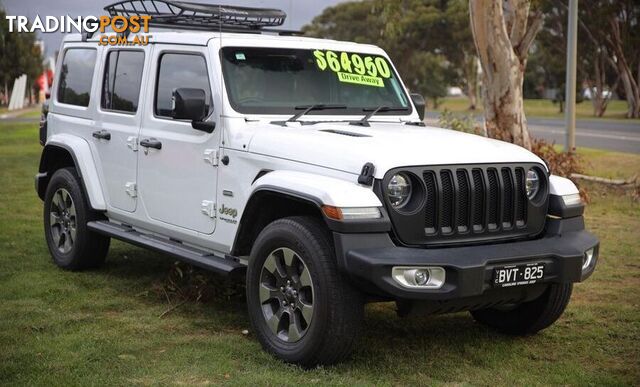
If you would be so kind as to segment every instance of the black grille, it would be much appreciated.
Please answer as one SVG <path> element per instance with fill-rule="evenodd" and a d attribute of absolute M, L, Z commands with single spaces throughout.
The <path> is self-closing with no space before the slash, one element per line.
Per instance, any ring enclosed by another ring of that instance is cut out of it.
<path fill-rule="evenodd" d="M 446 170 L 440 172 L 442 193 L 441 197 L 442 206 L 440 210 L 440 216 L 441 222 L 440 226 L 442 234 L 447 234 L 452 232 L 452 218 L 454 214 L 454 189 L 451 175 L 451 171 Z M 432 197 L 436 196 L 437 192 L 434 192 Z"/>
<path fill-rule="evenodd" d="M 502 168 L 501 172 L 504 196 L 503 211 L 502 221 L 503 228 L 509 228 L 513 225 L 514 203 L 515 203 L 514 196 L 514 187 L 511 170 L 508 168 Z"/>
<path fill-rule="evenodd" d="M 527 199 L 525 189 L 525 172 L 533 165 L 524 164 L 520 165 L 482 165 L 424 168 L 414 167 L 401 170 L 422 177 L 424 196 L 412 199 L 424 202 L 422 206 L 412 206 L 412 211 L 389 208 L 390 217 L 394 225 L 394 230 L 399 239 L 406 244 L 425 244 L 509 238 L 534 235 L 542 231 L 547 207 L 547 200 L 543 200 L 538 203 L 532 203 Z M 423 190 L 413 190 L 416 197 Z M 391 170 L 384 181 L 395 173 Z"/>
<path fill-rule="evenodd" d="M 425 233 L 431 235 L 436 233 L 435 225 L 436 223 L 437 209 L 436 207 L 438 203 L 435 197 L 433 200 L 428 200 L 425 205 Z M 424 179 L 427 192 L 435 192 L 436 188 L 435 175 L 432 171 L 424 172 Z"/>
<path fill-rule="evenodd" d="M 495 169 L 492 168 L 487 170 L 487 176 L 489 191 L 488 214 L 488 222 L 487 226 L 489 230 L 493 230 L 497 229 L 498 225 L 498 221 L 499 201 L 500 197 L 499 191 L 497 174 Z"/>
<path fill-rule="evenodd" d="M 474 186 L 473 187 L 474 192 L 473 199 L 473 231 L 479 231 L 484 228 L 485 220 L 485 187 L 482 170 L 478 169 L 473 169 L 472 173 Z"/>
<path fill-rule="evenodd" d="M 456 170 L 456 174 L 458 185 L 458 201 L 456 223 L 458 232 L 464 232 L 468 229 L 469 223 L 470 198 L 471 194 L 469 190 L 469 184 L 467 178 L 467 171 L 460 169 Z"/>
<path fill-rule="evenodd" d="M 516 226 L 523 226 L 526 219 L 526 208 L 527 210 L 526 202 L 527 198 L 525 190 L 524 172 L 522 168 L 517 168 L 515 172 L 516 180 L 515 178 L 516 192 L 515 198 L 516 200 Z"/>

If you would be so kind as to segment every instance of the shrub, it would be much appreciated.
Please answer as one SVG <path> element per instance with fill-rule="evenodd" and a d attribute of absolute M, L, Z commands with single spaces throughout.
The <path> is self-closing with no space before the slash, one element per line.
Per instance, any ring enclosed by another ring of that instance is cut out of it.
<path fill-rule="evenodd" d="M 575 153 L 569 153 L 556 150 L 554 143 L 550 143 L 542 139 L 533 138 L 532 141 L 532 152 L 544 160 L 552 173 L 563 177 L 570 178 L 572 173 L 583 173 L 583 162 L 580 156 Z"/>
<path fill-rule="evenodd" d="M 484 131 L 476 122 L 472 115 L 465 115 L 463 116 L 457 115 L 446 109 L 441 113 L 439 120 L 439 127 L 446 128 L 463 132 L 475 134 L 479 135 L 483 135 Z"/>
<path fill-rule="evenodd" d="M 557 150 L 554 143 L 550 143 L 542 139 L 532 138 L 532 152 L 545 161 L 550 171 L 549 173 L 571 179 L 575 183 L 579 190 L 581 198 L 585 202 L 589 202 L 589 197 L 587 192 L 571 175 L 575 173 L 583 173 L 583 161 L 581 157 L 575 153 L 562 152 Z"/>

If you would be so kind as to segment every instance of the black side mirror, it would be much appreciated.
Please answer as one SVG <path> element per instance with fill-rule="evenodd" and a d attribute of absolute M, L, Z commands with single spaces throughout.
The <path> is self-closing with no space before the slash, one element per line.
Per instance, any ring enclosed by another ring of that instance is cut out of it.
<path fill-rule="evenodd" d="M 193 129 L 202 130 L 211 133 L 215 127 L 215 123 L 213 122 L 204 121 L 207 117 L 208 113 L 208 109 L 206 101 L 206 94 L 204 90 L 192 88 L 179 88 L 173 91 L 173 118 L 176 119 L 191 120 Z"/>
<path fill-rule="evenodd" d="M 418 114 L 421 121 L 423 121 L 425 117 L 425 114 L 426 102 L 424 98 L 421 94 L 413 93 L 411 94 L 410 95 L 411 99 L 415 106 Z"/>

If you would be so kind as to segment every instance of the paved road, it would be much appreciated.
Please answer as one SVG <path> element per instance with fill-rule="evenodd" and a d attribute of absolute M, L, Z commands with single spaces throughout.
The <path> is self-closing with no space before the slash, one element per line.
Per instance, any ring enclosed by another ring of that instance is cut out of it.
<path fill-rule="evenodd" d="M 579 120 L 576 124 L 576 142 L 577 146 L 633 153 L 640 153 L 640 124 L 631 122 Z M 532 119 L 528 119 L 530 132 L 534 136 L 543 138 L 549 141 L 554 141 L 558 144 L 565 144 L 565 125 L 563 120 L 530 118 Z"/>
<path fill-rule="evenodd" d="M 640 123 L 633 122 L 598 120 L 578 120 L 576 126 L 576 142 L 578 147 L 583 147 L 633 153 L 640 153 Z M 565 141 L 565 125 L 564 120 L 548 118 L 533 118 L 528 118 L 529 130 L 533 136 L 546 139 L 548 141 L 553 141 L 557 144 L 563 145 Z M 426 121 L 432 124 L 437 121 L 438 113 L 428 112 Z M 479 116 L 477 121 L 482 121 Z"/>

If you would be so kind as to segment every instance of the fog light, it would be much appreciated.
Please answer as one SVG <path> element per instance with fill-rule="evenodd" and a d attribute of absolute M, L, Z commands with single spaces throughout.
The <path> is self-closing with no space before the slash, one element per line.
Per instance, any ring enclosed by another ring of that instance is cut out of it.
<path fill-rule="evenodd" d="M 414 276 L 415 283 L 420 286 L 423 286 L 427 284 L 429 279 L 429 273 L 427 270 L 421 269 L 420 270 L 416 270 Z"/>
<path fill-rule="evenodd" d="M 392 268 L 392 278 L 400 285 L 407 288 L 416 288 L 439 289 L 444 285 L 445 279 L 445 270 L 441 267 L 403 267 L 399 266 Z"/>
<path fill-rule="evenodd" d="M 590 248 L 592 249 L 589 249 L 584 253 L 582 270 L 584 270 L 588 268 L 591 264 L 593 260 L 594 256 L 595 248 Z"/>

